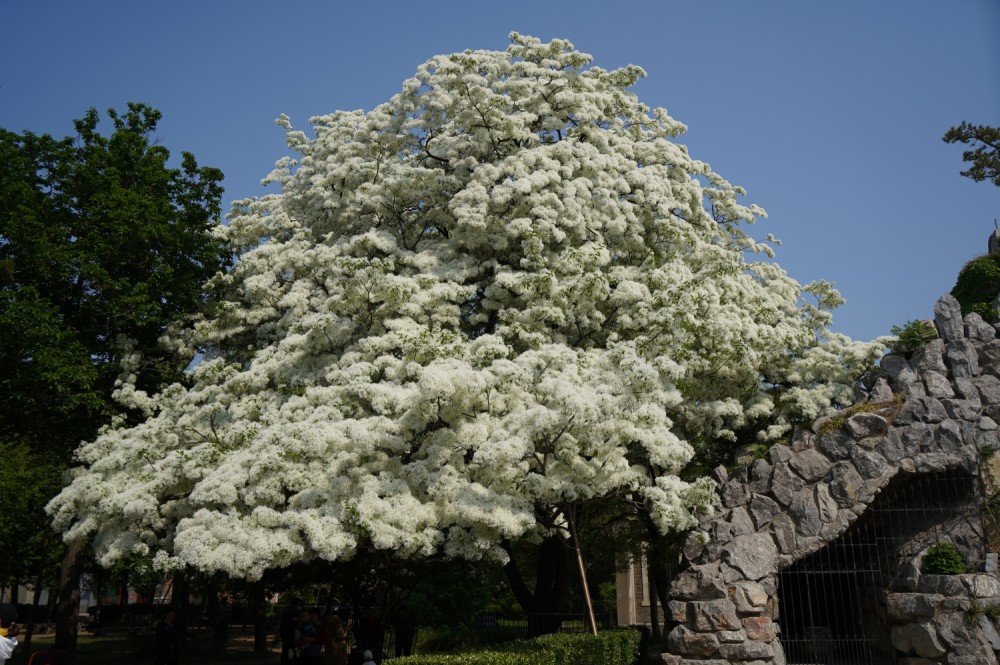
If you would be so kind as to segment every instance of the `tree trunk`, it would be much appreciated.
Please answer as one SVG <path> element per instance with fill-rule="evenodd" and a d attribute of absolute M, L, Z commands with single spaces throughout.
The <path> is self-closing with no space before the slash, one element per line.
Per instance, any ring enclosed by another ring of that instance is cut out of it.
<path fill-rule="evenodd" d="M 259 654 L 268 652 L 266 623 L 266 599 L 265 595 L 266 591 L 263 581 L 258 581 L 252 585 L 251 590 L 250 604 L 253 614 L 254 638 L 254 652 Z"/>
<path fill-rule="evenodd" d="M 177 611 L 177 617 L 178 653 L 182 660 L 186 649 L 187 631 L 189 624 L 189 585 L 186 571 L 180 570 L 174 572 L 173 577 L 172 607 Z"/>
<path fill-rule="evenodd" d="M 654 640 L 659 640 L 661 636 L 657 607 L 658 601 L 658 595 L 656 592 L 656 582 L 651 563 L 647 555 L 646 567 L 647 575 L 647 582 L 649 590 L 650 613 L 651 629 L 651 635 Z"/>
<path fill-rule="evenodd" d="M 558 536 L 548 536 L 538 548 L 536 567 L 536 580 L 533 594 L 524 581 L 515 559 L 512 555 L 504 569 L 515 598 L 529 619 L 529 632 L 533 635 L 557 632 L 561 624 L 561 615 L 569 611 L 570 603 L 569 591 L 573 565 L 571 561 L 573 549 L 564 539 Z M 511 555 L 511 549 L 509 544 L 503 544 L 505 550 Z"/>
<path fill-rule="evenodd" d="M 59 591 L 59 599 L 56 615 L 56 625 L 55 646 L 65 652 L 60 665 L 77 665 L 77 638 L 78 622 L 77 617 L 79 609 L 80 595 L 79 583 L 80 579 L 79 562 L 79 556 L 84 544 L 82 538 L 69 543 L 64 553 L 60 572 Z"/>

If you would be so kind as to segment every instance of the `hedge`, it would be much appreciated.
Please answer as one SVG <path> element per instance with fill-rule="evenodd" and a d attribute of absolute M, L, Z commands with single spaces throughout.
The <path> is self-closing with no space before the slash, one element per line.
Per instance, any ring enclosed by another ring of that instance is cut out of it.
<path fill-rule="evenodd" d="M 393 665 L 616 665 L 635 665 L 640 655 L 641 630 L 633 628 L 621 628 L 604 631 L 595 636 L 588 634 L 551 634 L 532 639 L 512 642 L 486 650 L 455 654 L 434 654 L 409 656 L 392 660 Z"/>

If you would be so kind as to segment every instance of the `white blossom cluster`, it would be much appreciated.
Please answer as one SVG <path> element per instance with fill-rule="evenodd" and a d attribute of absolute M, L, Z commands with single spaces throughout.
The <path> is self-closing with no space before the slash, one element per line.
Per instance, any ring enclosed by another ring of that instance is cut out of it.
<path fill-rule="evenodd" d="M 803 287 L 770 261 L 771 249 L 742 230 L 764 211 L 738 202 L 743 193 L 674 141 L 686 129 L 661 109 L 649 109 L 627 90 L 645 72 L 634 66 L 606 72 L 564 40 L 545 42 L 514 34 L 506 52 L 473 51 L 431 58 L 390 101 L 368 112 L 338 112 L 312 119 L 313 139 L 279 119 L 298 158 L 283 160 L 271 176 L 283 193 L 238 203 L 222 232 L 242 255 L 236 267 L 212 283 L 219 313 L 169 340 L 180 348 L 210 350 L 191 374 L 191 387 L 174 385 L 151 397 L 125 384 L 119 397 L 149 416 L 139 425 L 116 424 L 79 449 L 76 476 L 48 508 L 69 539 L 91 534 L 104 564 L 134 552 L 153 556 L 164 566 L 183 564 L 249 578 L 299 560 L 349 558 L 362 547 L 393 551 L 399 556 L 503 557 L 497 543 L 539 529 L 539 508 L 620 495 L 646 504 L 662 531 L 690 527 L 693 509 L 711 501 L 705 483 L 686 484 L 677 477 L 697 445 L 727 445 L 749 429 L 763 442 L 786 436 L 792 424 L 850 401 L 855 378 L 880 354 L 879 343 L 857 343 L 825 330 L 837 295 L 827 283 Z"/>

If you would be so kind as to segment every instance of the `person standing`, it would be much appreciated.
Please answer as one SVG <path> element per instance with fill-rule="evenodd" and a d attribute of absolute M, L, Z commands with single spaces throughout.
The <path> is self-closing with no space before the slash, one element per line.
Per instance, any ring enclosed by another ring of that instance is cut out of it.
<path fill-rule="evenodd" d="M 2 603 L 0 606 L 0 665 L 3 665 L 12 656 L 14 649 L 17 645 L 16 635 L 18 631 L 15 623 L 17 616 L 16 608 L 12 605 L 7 603 Z"/>
<path fill-rule="evenodd" d="M 325 628 L 326 642 L 324 646 L 324 665 L 348 665 L 349 644 L 348 639 L 349 625 L 345 626 L 340 617 L 335 612 L 331 612 L 327 615 Z"/>
<path fill-rule="evenodd" d="M 281 617 L 279 628 L 279 635 L 281 643 L 281 648 L 280 665 L 288 665 L 296 659 L 297 653 L 295 649 L 296 645 L 296 630 L 297 622 L 302 611 L 301 602 L 298 598 L 293 598 L 291 605 L 284 612 Z"/>

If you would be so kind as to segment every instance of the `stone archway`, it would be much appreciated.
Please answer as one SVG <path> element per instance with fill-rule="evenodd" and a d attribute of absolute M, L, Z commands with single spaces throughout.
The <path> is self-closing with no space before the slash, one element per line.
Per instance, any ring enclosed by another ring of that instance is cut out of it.
<path fill-rule="evenodd" d="M 929 546 L 945 542 L 957 545 L 968 561 L 982 561 L 983 528 L 979 479 L 959 469 L 924 475 L 901 474 L 896 476 L 858 519 L 842 535 L 810 555 L 778 572 L 775 619 L 782 629 L 779 638 L 789 665 L 801 663 L 826 663 L 832 665 L 891 665 L 898 650 L 894 644 L 887 600 L 898 590 L 915 590 L 914 576 L 919 574 L 919 557 Z"/>
<path fill-rule="evenodd" d="M 787 663 L 782 641 L 777 575 L 843 538 L 857 522 L 859 530 L 876 512 L 863 519 L 881 492 L 904 486 L 907 480 L 951 473 L 979 479 L 982 454 L 1000 449 L 997 433 L 1000 414 L 1000 343 L 995 330 L 975 314 L 962 319 L 957 301 L 946 295 L 934 307 L 938 338 L 910 355 L 890 354 L 882 362 L 882 375 L 870 385 L 867 398 L 850 410 L 796 431 L 789 445 L 774 445 L 766 457 L 730 473 L 721 467 L 715 471 L 720 505 L 688 538 L 684 556 L 691 565 L 671 586 L 670 614 L 678 624 L 670 633 L 666 663 Z M 884 635 L 874 638 L 889 658 L 918 656 L 932 663 L 996 665 L 989 621 L 968 620 L 978 606 L 1000 606 L 1000 582 L 985 555 L 985 538 L 979 529 L 975 573 L 959 576 L 920 575 L 909 561 L 908 576 L 894 573 L 891 578 L 909 581 L 886 585 L 879 619 Z M 937 622 L 946 628 L 930 633 Z"/>

